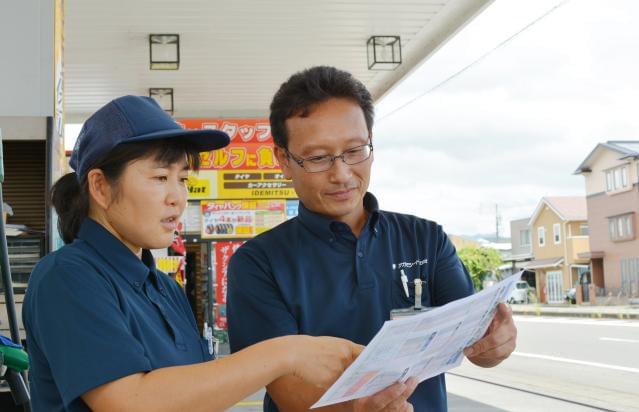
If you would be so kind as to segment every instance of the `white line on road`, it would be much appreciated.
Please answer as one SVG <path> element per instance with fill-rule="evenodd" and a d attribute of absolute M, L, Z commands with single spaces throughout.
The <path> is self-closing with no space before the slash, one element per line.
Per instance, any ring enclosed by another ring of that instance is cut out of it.
<path fill-rule="evenodd" d="M 607 341 L 621 342 L 630 343 L 639 343 L 639 340 L 627 339 L 618 338 L 600 337 L 600 340 Z"/>
<path fill-rule="evenodd" d="M 515 323 L 551 323 L 560 324 L 606 326 L 615 326 L 639 328 L 639 321 L 635 320 L 598 319 L 585 319 L 573 318 L 551 317 L 514 316 Z"/>
<path fill-rule="evenodd" d="M 559 357 L 526 353 L 518 352 L 514 352 L 511 354 L 518 356 L 524 357 L 541 359 L 554 361 L 559 362 L 575 364 L 610 369 L 617 370 L 639 374 L 639 368 L 633 368 L 620 366 L 601 363 L 578 360 Z"/>

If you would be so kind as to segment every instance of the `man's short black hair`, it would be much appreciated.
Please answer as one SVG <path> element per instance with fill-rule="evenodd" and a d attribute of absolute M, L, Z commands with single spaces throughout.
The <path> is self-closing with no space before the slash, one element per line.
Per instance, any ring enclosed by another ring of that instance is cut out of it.
<path fill-rule="evenodd" d="M 348 72 L 329 66 L 317 66 L 296 73 L 281 85 L 274 97 L 270 106 L 270 117 L 271 131 L 276 145 L 284 148 L 288 148 L 288 138 L 285 126 L 285 121 L 294 116 L 307 116 L 314 106 L 331 98 L 344 98 L 351 99 L 359 105 L 363 111 L 368 130 L 372 131 L 374 116 L 373 100 L 370 93 L 363 84 Z"/>

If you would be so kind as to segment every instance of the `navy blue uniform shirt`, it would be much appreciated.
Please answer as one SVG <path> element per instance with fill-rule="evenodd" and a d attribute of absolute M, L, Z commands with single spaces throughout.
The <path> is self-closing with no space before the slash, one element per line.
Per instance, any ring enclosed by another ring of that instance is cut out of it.
<path fill-rule="evenodd" d="M 414 303 L 414 278 L 425 280 L 422 300 L 423 306 L 440 306 L 473 293 L 473 286 L 469 274 L 457 256 L 454 247 L 439 225 L 434 222 L 407 215 L 381 211 L 374 196 L 368 192 L 363 203 L 370 216 L 358 239 L 345 223 L 333 221 L 310 211 L 300 203 L 298 216 L 247 242 L 232 256 L 228 270 L 228 290 L 227 311 L 231 350 L 235 352 L 247 346 L 272 337 L 295 334 L 322 335 L 341 337 L 366 345 L 389 318 L 391 309 L 411 307 Z M 443 411 L 448 410 L 444 375 L 439 375 L 420 384 L 409 400 L 417 411 Z M 402 268 L 408 277 L 410 297 L 405 295 L 400 276 Z M 264 406 L 265 411 L 278 411 L 267 393 Z"/>
<path fill-rule="evenodd" d="M 83 222 L 76 241 L 41 259 L 31 275 L 23 306 L 23 316 L 31 365 L 29 374 L 33 411 L 84 411 L 89 409 L 80 397 L 88 391 L 108 382 L 137 373 L 165 367 L 198 363 L 212 359 L 205 341 L 200 338 L 194 318 L 184 292 L 175 281 L 155 268 L 153 258 L 148 250 L 143 250 L 142 261 L 121 242 L 99 224 L 88 218 Z"/>

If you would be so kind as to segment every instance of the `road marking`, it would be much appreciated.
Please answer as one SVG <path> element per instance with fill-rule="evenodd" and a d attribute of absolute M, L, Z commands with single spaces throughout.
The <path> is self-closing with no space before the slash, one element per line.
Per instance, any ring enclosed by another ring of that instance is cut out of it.
<path fill-rule="evenodd" d="M 596 319 L 591 319 L 559 317 L 542 317 L 520 316 L 514 316 L 515 323 L 547 323 L 564 324 L 579 325 L 602 326 L 615 326 L 639 328 L 639 321 L 635 320 Z"/>
<path fill-rule="evenodd" d="M 607 364 L 595 362 L 584 361 L 559 357 L 526 353 L 518 352 L 514 352 L 511 354 L 518 356 L 524 357 L 541 359 L 574 364 L 596 367 L 617 370 L 639 374 L 639 368 L 633 368 Z"/>
<path fill-rule="evenodd" d="M 600 340 L 607 341 L 621 342 L 630 343 L 639 343 L 639 340 L 627 339 L 618 338 L 600 337 Z"/>
<path fill-rule="evenodd" d="M 243 406 L 261 406 L 263 405 L 263 401 L 242 401 L 237 403 L 234 405 L 240 407 Z"/>

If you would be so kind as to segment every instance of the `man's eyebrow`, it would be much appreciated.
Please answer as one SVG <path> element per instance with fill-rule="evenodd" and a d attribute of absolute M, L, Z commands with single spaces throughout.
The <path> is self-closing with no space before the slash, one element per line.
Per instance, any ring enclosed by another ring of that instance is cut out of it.
<path fill-rule="evenodd" d="M 303 154 L 307 154 L 314 151 L 321 150 L 329 150 L 329 148 L 321 144 L 317 145 L 313 145 L 303 148 L 302 153 Z"/>
<path fill-rule="evenodd" d="M 358 146 L 367 145 L 369 138 L 357 137 L 353 137 L 346 140 L 346 144 L 353 145 L 344 150 L 348 150 Z M 311 152 L 318 150 L 330 150 L 330 148 L 322 144 L 318 144 L 316 145 L 311 145 L 303 149 L 300 154 L 304 156 L 309 154 Z"/>

